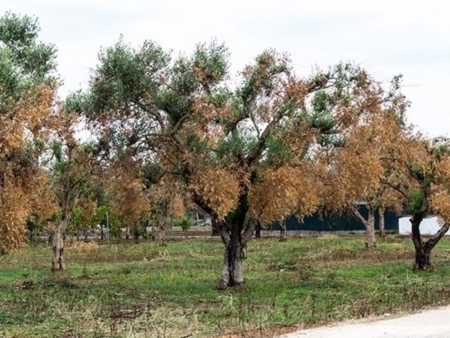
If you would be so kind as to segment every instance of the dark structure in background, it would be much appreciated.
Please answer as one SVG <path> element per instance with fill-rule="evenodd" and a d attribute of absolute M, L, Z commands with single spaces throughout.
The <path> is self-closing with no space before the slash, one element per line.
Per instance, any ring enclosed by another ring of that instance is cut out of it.
<path fill-rule="evenodd" d="M 294 215 L 286 219 L 286 230 L 307 231 L 365 231 L 364 225 L 357 219 L 350 214 L 345 214 L 340 216 L 330 217 L 321 216 L 317 214 L 306 218 L 300 223 Z M 385 211 L 385 228 L 386 232 L 393 232 L 398 233 L 399 229 L 399 218 L 402 216 L 390 211 Z M 364 205 L 359 205 L 358 208 L 363 217 L 367 219 L 368 213 Z M 375 230 L 379 231 L 379 218 L 378 213 L 375 213 Z M 265 229 L 270 230 L 281 230 L 278 223 L 274 223 L 271 228 Z"/>

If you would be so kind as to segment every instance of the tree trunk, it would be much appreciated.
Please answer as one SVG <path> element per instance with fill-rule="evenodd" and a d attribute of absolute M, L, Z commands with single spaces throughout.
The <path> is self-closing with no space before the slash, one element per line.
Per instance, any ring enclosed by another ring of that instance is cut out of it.
<path fill-rule="evenodd" d="M 379 222 L 379 233 L 380 237 L 385 237 L 386 233 L 385 232 L 385 211 L 384 207 L 380 207 L 378 208 Z"/>
<path fill-rule="evenodd" d="M 212 234 L 210 235 L 215 236 L 220 236 L 220 230 L 218 224 L 218 222 L 216 220 L 212 219 L 211 222 L 212 230 Z"/>
<path fill-rule="evenodd" d="M 427 251 L 425 247 L 418 247 L 416 248 L 415 249 L 415 258 L 414 267 L 413 265 L 414 270 L 427 270 L 432 271 L 434 268 L 431 262 L 431 257 L 430 259 L 431 254 L 431 250 L 429 248 Z"/>
<path fill-rule="evenodd" d="M 350 206 L 350 209 L 354 216 L 360 220 L 364 225 L 366 229 L 366 248 L 372 248 L 376 247 L 375 228 L 375 212 L 370 204 L 365 204 L 366 209 L 367 207 L 368 212 L 368 216 L 367 220 L 363 217 L 357 208 L 353 205 Z"/>
<path fill-rule="evenodd" d="M 212 224 L 216 225 L 224 245 L 224 252 L 221 275 L 219 281 L 218 289 L 223 290 L 230 288 L 245 288 L 246 285 L 243 274 L 243 260 L 246 254 L 245 250 L 247 242 L 250 240 L 254 233 L 256 224 L 255 222 L 248 222 L 248 225 L 244 228 L 247 213 L 249 209 L 248 202 L 248 188 L 245 184 L 241 184 L 243 192 L 239 197 L 238 207 L 228 217 L 230 223 L 223 219 L 219 221 L 219 215 L 200 197 L 193 192 L 194 202 L 200 207 L 211 215 L 212 219 Z"/>
<path fill-rule="evenodd" d="M 434 268 L 431 262 L 431 252 L 434 247 L 450 228 L 450 224 L 446 223 L 442 225 L 438 232 L 425 242 L 424 243 L 420 231 L 420 225 L 423 218 L 423 213 L 415 213 L 410 220 L 412 227 L 412 239 L 414 244 L 415 250 L 415 259 L 413 269 L 418 270 L 427 270 L 432 271 Z"/>
<path fill-rule="evenodd" d="M 135 225 L 133 233 L 133 237 L 134 241 L 136 244 L 139 243 L 139 239 L 140 235 L 138 228 L 139 230 L 139 225 Z"/>
<path fill-rule="evenodd" d="M 423 221 L 423 216 L 419 214 L 414 214 L 410 220 L 412 228 L 412 239 L 415 249 L 415 261 L 413 267 L 416 270 L 433 270 L 433 265 L 432 267 L 430 256 L 431 252 L 431 248 L 427 249 L 425 248 L 425 244 L 422 239 L 420 231 L 420 226 L 422 219 Z"/>
<path fill-rule="evenodd" d="M 224 257 L 222 267 L 222 271 L 219 284 L 219 289 L 236 288 L 245 288 L 246 286 L 243 274 L 243 261 L 246 257 L 246 245 L 253 235 L 256 226 L 255 222 L 250 222 L 247 228 L 244 229 L 244 225 L 248 206 L 246 202 L 248 196 L 246 195 L 240 197 L 240 202 L 242 203 L 238 208 L 238 210 L 234 216 L 233 222 L 230 229 L 225 221 L 218 222 L 218 226 L 220 231 L 221 237 L 225 247 Z"/>
<path fill-rule="evenodd" d="M 64 246 L 63 235 L 66 228 L 67 228 L 68 222 L 66 218 L 63 218 L 53 234 L 53 243 L 52 248 L 53 254 L 51 271 L 55 272 L 56 271 L 60 271 L 65 270 L 64 255 Z"/>
<path fill-rule="evenodd" d="M 159 215 L 158 220 L 158 229 L 157 238 L 159 246 L 165 246 L 167 245 L 166 241 L 165 228 L 166 219 L 164 215 Z"/>
<path fill-rule="evenodd" d="M 245 283 L 243 275 L 243 258 L 244 254 L 242 245 L 239 240 L 232 240 L 229 244 L 225 246 L 224 258 L 222 268 L 222 272 L 219 285 L 219 289 L 226 289 L 230 287 L 236 288 L 237 287 L 244 287 Z"/>
<path fill-rule="evenodd" d="M 366 247 L 368 248 L 372 248 L 376 247 L 375 228 L 375 212 L 371 206 L 366 206 L 368 210 L 368 218 L 366 222 L 365 221 L 366 233 Z"/>
<path fill-rule="evenodd" d="M 283 242 L 286 241 L 287 241 L 287 236 L 286 221 L 284 221 L 280 223 L 280 236 L 279 241 Z"/>
<path fill-rule="evenodd" d="M 257 238 L 261 238 L 261 223 L 258 221 L 257 220 L 255 231 L 255 237 Z"/>

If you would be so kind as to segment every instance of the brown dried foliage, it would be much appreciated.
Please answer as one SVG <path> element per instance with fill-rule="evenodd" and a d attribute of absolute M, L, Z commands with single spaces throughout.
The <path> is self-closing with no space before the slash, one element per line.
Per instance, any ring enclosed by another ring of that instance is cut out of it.
<path fill-rule="evenodd" d="M 387 94 L 381 85 L 363 73 L 360 80 L 361 84 L 353 89 L 353 94 L 357 98 L 346 105 L 340 106 L 338 110 L 339 122 L 343 128 L 344 145 L 333 150 L 331 157 L 323 155 L 322 160 L 328 168 L 328 171 L 322 174 L 324 178 L 328 183 L 325 190 L 325 202 L 327 209 L 334 213 L 339 213 L 348 208 L 352 210 L 354 203 L 368 203 L 375 209 L 379 207 L 400 212 L 404 203 L 404 197 L 396 191 L 387 186 L 385 182 L 390 182 L 396 179 L 397 166 L 400 159 L 404 159 L 408 152 L 408 143 L 409 127 L 404 126 L 400 118 L 408 104 L 403 95 L 396 93 L 385 98 Z"/>
<path fill-rule="evenodd" d="M 198 174 L 192 181 L 189 187 L 194 193 L 202 197 L 209 207 L 215 211 L 220 219 L 222 219 L 237 206 L 238 200 L 242 189 L 241 182 L 239 178 L 240 175 L 231 173 L 223 168 L 212 170 L 206 170 Z"/>
<path fill-rule="evenodd" d="M 286 218 L 296 213 L 300 219 L 315 212 L 320 202 L 320 182 L 315 181 L 314 170 L 312 166 L 304 165 L 301 167 L 284 166 L 277 169 L 268 169 L 264 174 L 261 181 L 252 189 L 250 197 L 251 213 L 264 224 L 269 224 L 275 220 L 281 222 Z"/>
<path fill-rule="evenodd" d="M 42 149 L 31 147 L 32 142 L 40 141 L 44 142 L 55 123 L 52 107 L 54 100 L 54 89 L 42 85 L 37 87 L 9 108 L 9 110 L 0 115 L 0 249 L 4 252 L 21 247 L 25 241 L 26 231 L 26 218 L 33 209 L 45 217 L 55 210 L 52 197 L 46 186 L 47 176 L 38 168 L 37 159 Z"/>
<path fill-rule="evenodd" d="M 111 206 L 114 213 L 123 216 L 129 226 L 135 226 L 140 221 L 141 221 L 148 212 L 150 205 L 149 199 L 144 192 L 144 188 L 137 174 L 136 169 L 132 162 L 126 160 L 126 163 L 121 163 L 120 167 L 112 168 L 117 174 L 112 174 L 108 189 L 111 193 Z M 119 168 L 120 172 L 116 172 Z M 129 170 L 122 170 L 126 168 Z"/>

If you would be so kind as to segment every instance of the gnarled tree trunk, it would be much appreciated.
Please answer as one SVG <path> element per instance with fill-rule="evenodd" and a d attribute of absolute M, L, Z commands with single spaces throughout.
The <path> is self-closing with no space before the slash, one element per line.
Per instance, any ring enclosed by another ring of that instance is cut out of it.
<path fill-rule="evenodd" d="M 246 257 L 246 247 L 247 243 L 253 235 L 256 226 L 255 222 L 249 222 L 250 224 L 244 230 L 244 224 L 248 210 L 247 197 L 247 193 L 240 196 L 240 204 L 234 216 L 230 229 L 225 221 L 218 222 L 221 237 L 225 247 L 224 256 L 222 267 L 222 271 L 219 283 L 219 289 L 236 288 L 241 288 L 246 286 L 243 274 L 243 261 Z"/>
<path fill-rule="evenodd" d="M 219 286 L 220 289 L 225 289 L 231 287 L 238 287 L 245 286 L 245 283 L 243 275 L 243 254 L 244 256 L 242 241 L 236 238 L 225 245 L 224 260 L 223 258 L 222 271 Z"/>
<path fill-rule="evenodd" d="M 431 252 L 434 247 L 450 228 L 450 223 L 446 223 L 439 229 L 437 233 L 430 238 L 425 242 L 424 242 L 420 233 L 420 224 L 424 217 L 422 213 L 415 213 L 410 220 L 412 227 L 412 239 L 414 244 L 415 250 L 415 259 L 413 267 L 416 270 L 433 270 L 434 268 L 431 262 Z"/>
<path fill-rule="evenodd" d="M 243 192 L 239 197 L 238 203 L 236 209 L 228 215 L 227 220 L 219 218 L 218 213 L 213 210 L 203 199 L 193 191 L 193 199 L 196 204 L 211 215 L 212 219 L 212 224 L 216 224 L 218 230 L 224 245 L 224 253 L 220 278 L 218 287 L 221 291 L 230 288 L 242 288 L 246 287 L 244 276 L 243 261 L 246 256 L 246 245 L 253 235 L 256 227 L 256 222 L 246 222 L 246 217 L 249 209 L 248 202 L 248 187 L 243 182 L 242 187 Z"/>
<path fill-rule="evenodd" d="M 60 271 L 65 270 L 64 255 L 64 246 L 63 235 L 66 229 L 68 224 L 68 220 L 66 216 L 63 217 L 53 234 L 53 243 L 52 248 L 53 254 L 51 271 L 55 272 L 56 271 Z"/>
<path fill-rule="evenodd" d="M 385 237 L 386 233 L 385 232 L 385 211 L 384 207 L 380 207 L 378 208 L 379 222 L 379 233 L 380 237 Z"/>

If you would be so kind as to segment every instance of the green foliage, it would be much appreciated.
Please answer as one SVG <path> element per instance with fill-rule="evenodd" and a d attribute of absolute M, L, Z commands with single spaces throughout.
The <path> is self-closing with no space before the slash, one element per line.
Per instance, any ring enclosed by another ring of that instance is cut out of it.
<path fill-rule="evenodd" d="M 337 133 L 336 123 L 330 111 L 326 110 L 320 110 L 323 108 L 312 108 L 314 109 L 313 113 L 310 118 L 311 127 L 317 129 L 320 133 L 325 134 L 332 134 Z"/>
<path fill-rule="evenodd" d="M 109 207 L 104 205 L 100 205 L 102 206 L 97 207 L 96 212 L 94 217 L 95 221 L 97 224 L 101 224 L 105 226 L 107 226 L 109 221 L 108 219 L 111 212 L 109 209 Z"/>
<path fill-rule="evenodd" d="M 12 59 L 12 53 L 9 49 L 5 48 L 1 48 L 0 44 L 0 85 L 2 89 L 2 101 L 4 101 L 6 96 L 15 94 L 13 93 L 21 92 L 22 78 L 16 73 L 15 69 L 15 65 Z"/>
<path fill-rule="evenodd" d="M 95 219 L 96 214 L 92 214 L 92 210 L 87 210 L 81 205 L 77 205 L 72 208 L 70 227 L 73 230 L 88 230 L 90 229 L 96 224 Z"/>
<path fill-rule="evenodd" d="M 149 189 L 152 185 L 157 183 L 163 171 L 163 170 L 160 165 L 155 162 L 148 162 L 143 165 L 141 172 L 142 172 L 142 180 L 144 185 Z"/>
<path fill-rule="evenodd" d="M 14 76 L 22 76 L 21 80 L 21 84 L 25 83 L 28 78 L 35 82 L 51 84 L 56 79 L 51 75 L 54 71 L 56 67 L 56 49 L 54 45 L 38 42 L 38 35 L 40 28 L 37 19 L 29 16 L 21 16 L 8 12 L 4 16 L 0 17 L 0 61 L 3 76 L 6 71 L 11 76 L 13 74 L 8 71 L 9 67 L 3 68 L 7 57 L 11 62 L 8 66 L 12 64 L 14 65 Z"/>
<path fill-rule="evenodd" d="M 57 140 L 55 140 L 52 144 L 52 153 L 57 163 L 61 163 L 63 160 L 63 145 L 61 141 Z"/>
<path fill-rule="evenodd" d="M 211 43 L 207 44 L 205 43 L 197 45 L 192 61 L 194 71 L 198 74 L 195 74 L 199 82 L 208 89 L 215 86 L 221 82 L 228 72 L 229 66 L 229 54 L 228 50 L 224 44 L 219 44 L 215 39 Z"/>
<path fill-rule="evenodd" d="M 35 213 L 31 213 L 28 217 L 26 222 L 27 228 L 30 234 L 33 235 L 33 232 L 36 231 L 44 230 L 45 229 L 47 225 L 47 221 Z"/>
<path fill-rule="evenodd" d="M 245 75 L 242 86 L 238 91 L 238 95 L 242 98 L 244 105 L 254 100 L 259 95 L 270 95 L 275 88 L 275 83 L 277 78 L 290 73 L 291 69 L 286 58 L 279 60 L 280 56 L 273 50 L 267 50 L 255 58 L 256 65 L 252 67 L 249 73 Z"/>
<path fill-rule="evenodd" d="M 431 150 L 431 153 L 435 159 L 439 160 L 445 155 L 450 155 L 450 139 L 446 137 L 438 137 L 434 139 L 433 140 L 433 146 Z"/>
<path fill-rule="evenodd" d="M 420 209 L 423 205 L 425 197 L 424 195 L 424 191 L 421 189 L 411 189 L 408 198 L 408 203 L 407 208 L 408 212 L 413 213 L 416 211 L 420 210 Z"/>
<path fill-rule="evenodd" d="M 347 93 L 343 91 L 349 83 L 355 80 L 360 81 L 364 81 L 367 76 L 366 72 L 361 70 L 359 67 L 349 62 L 345 63 L 341 62 L 334 67 L 330 72 L 335 73 L 336 82 L 336 86 L 338 90 L 336 94 L 341 95 L 346 95 Z"/>
<path fill-rule="evenodd" d="M 71 220 L 72 225 L 77 229 L 84 225 L 83 209 L 79 206 L 75 206 L 72 211 L 72 215 Z"/>
<path fill-rule="evenodd" d="M 91 111 L 100 112 L 106 112 L 117 107 L 121 107 L 126 114 L 132 114 L 139 113 L 140 108 L 151 110 L 150 101 L 152 101 L 151 95 L 158 92 L 158 89 L 162 82 L 165 68 L 170 60 L 170 54 L 163 51 L 158 45 L 150 41 L 145 41 L 141 48 L 137 50 L 126 44 L 121 40 L 113 46 L 102 51 L 99 56 L 100 60 L 100 65 L 96 70 L 95 74 L 92 80 L 92 96 L 90 99 L 93 106 Z M 143 99 L 146 95 L 150 95 L 148 100 Z"/>
<path fill-rule="evenodd" d="M 181 227 L 182 230 L 185 231 L 189 230 L 195 224 L 195 220 L 191 218 L 182 218 L 184 219 L 176 220 L 175 219 L 174 226 L 178 226 Z"/>
<path fill-rule="evenodd" d="M 217 143 L 216 154 L 218 159 L 225 159 L 228 157 L 234 157 L 239 155 L 246 156 L 252 150 L 256 143 L 256 137 L 252 135 L 248 132 L 244 130 L 234 130 L 228 135 Z"/>
<path fill-rule="evenodd" d="M 294 154 L 292 152 L 288 143 L 281 137 L 276 137 L 270 136 L 272 137 L 268 137 L 267 144 L 266 162 L 265 160 L 266 165 L 277 167 L 289 162 L 293 158 Z"/>
<path fill-rule="evenodd" d="M 200 136 L 193 134 L 191 134 L 186 137 L 186 145 L 192 153 L 197 154 L 202 154 L 204 153 L 208 150 L 206 142 L 199 137 Z"/>
<path fill-rule="evenodd" d="M 148 237 L 145 235 L 147 235 L 145 227 L 141 224 L 139 224 L 134 227 L 133 228 L 133 236 L 134 238 L 138 238 L 142 236 L 144 238 Z"/>
<path fill-rule="evenodd" d="M 330 113 L 331 109 L 330 104 L 332 101 L 330 95 L 325 91 L 320 91 L 314 95 L 312 102 L 312 107 L 314 115 L 315 114 L 317 114 L 318 118 L 325 116 L 326 116 Z"/>
<path fill-rule="evenodd" d="M 161 47 L 152 42 L 145 42 L 141 47 L 134 49 L 120 40 L 117 44 L 102 51 L 99 56 L 100 62 L 93 75 L 91 82 L 91 88 L 88 94 L 75 93 L 67 102 L 68 108 L 84 113 L 87 117 L 99 120 L 113 119 L 128 122 L 117 124 L 108 124 L 108 142 L 102 145 L 99 150 L 108 153 L 108 147 L 112 144 L 122 148 L 131 148 L 148 144 L 140 142 L 142 138 L 153 132 L 162 132 L 168 121 L 171 126 L 176 126 L 185 116 L 191 112 L 199 90 L 219 91 L 218 85 L 226 75 L 228 68 L 228 52 L 224 46 L 215 42 L 199 45 L 191 56 L 181 55 L 170 65 L 170 52 L 163 51 Z M 192 135 L 188 143 L 194 151 L 204 152 L 204 143 Z M 218 94 L 213 98 L 214 104 L 223 104 L 225 97 Z M 163 111 L 164 118 L 160 116 Z"/>
<path fill-rule="evenodd" d="M 109 214 L 108 212 L 110 234 L 112 238 L 119 238 L 121 234 L 121 228 L 123 228 L 127 226 L 127 224 L 126 220 L 123 216 L 118 214 L 114 212 L 110 212 Z"/>
<path fill-rule="evenodd" d="M 66 98 L 64 101 L 64 108 L 66 112 L 70 113 L 74 112 L 77 114 L 81 115 L 84 113 L 88 112 L 90 109 L 92 96 L 88 95 L 80 90 L 78 90 L 66 96 Z"/>

